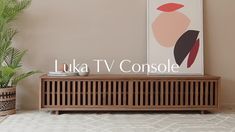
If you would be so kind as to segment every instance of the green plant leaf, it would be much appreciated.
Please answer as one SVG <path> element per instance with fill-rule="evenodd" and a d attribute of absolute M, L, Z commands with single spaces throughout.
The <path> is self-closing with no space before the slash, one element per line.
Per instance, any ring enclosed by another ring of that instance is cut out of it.
<path fill-rule="evenodd" d="M 0 15 L 1 17 L 5 8 L 6 3 L 5 0 L 0 0 Z"/>
<path fill-rule="evenodd" d="M 12 48 L 11 50 L 5 58 L 5 61 L 8 66 L 12 68 L 17 68 L 22 66 L 21 63 L 21 61 L 26 52 L 26 50 L 22 51 L 19 50 L 15 48 Z"/>
<path fill-rule="evenodd" d="M 0 74 L 1 82 L 0 80 L 1 84 L 0 82 L 1 87 L 7 87 L 8 86 L 10 82 L 12 77 L 16 74 L 16 69 L 11 68 L 7 66 L 3 66 L 5 67 L 1 67 L 0 70 Z"/>
<path fill-rule="evenodd" d="M 29 71 L 31 72 L 24 73 L 17 76 L 13 78 L 12 83 L 13 86 L 17 85 L 18 82 L 34 74 L 39 73 L 41 72 L 39 71 Z"/>
<path fill-rule="evenodd" d="M 11 43 L 13 38 L 16 33 L 16 31 L 10 28 L 3 27 L 1 31 L 0 32 L 0 64 L 3 64 L 4 60 L 6 57 L 10 52 L 12 48 L 11 47 Z"/>
<path fill-rule="evenodd" d="M 7 19 L 8 22 L 12 20 L 14 20 L 15 17 L 20 13 L 21 13 L 21 11 L 30 5 L 31 1 L 32 0 L 23 0 L 19 1 L 15 0 L 4 0 L 9 2 L 8 3 L 6 7 L 5 6 L 5 11 L 3 13 L 4 18 Z"/>
<path fill-rule="evenodd" d="M 26 7 L 30 5 L 31 1 L 32 0 L 0 0 L 0 88 L 5 88 L 9 86 L 16 85 L 19 81 L 36 73 L 38 73 L 38 71 L 33 71 L 26 73 L 25 73 L 18 75 L 19 73 L 18 72 L 21 66 L 22 66 L 21 61 L 26 52 L 26 50 L 20 51 L 22 50 L 17 49 L 12 46 L 12 40 L 16 33 L 17 33 L 15 29 L 10 27 L 12 25 L 8 24 L 13 20 L 14 20 L 17 15 L 23 11 Z"/>

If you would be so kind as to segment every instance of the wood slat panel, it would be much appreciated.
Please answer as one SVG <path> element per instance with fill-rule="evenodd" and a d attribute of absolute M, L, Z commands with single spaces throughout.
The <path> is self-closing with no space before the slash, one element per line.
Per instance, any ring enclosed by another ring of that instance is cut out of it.
<path fill-rule="evenodd" d="M 203 102 L 204 90 L 203 82 L 204 81 L 200 82 L 200 105 L 203 106 Z"/>
<path fill-rule="evenodd" d="M 101 83 L 102 82 L 98 81 L 98 104 L 100 107 L 101 103 L 101 93 L 102 95 L 101 90 Z"/>
<path fill-rule="evenodd" d="M 77 81 L 77 87 L 78 85 L 77 94 L 77 105 L 80 106 L 81 104 L 81 81 Z"/>
<path fill-rule="evenodd" d="M 159 95 L 160 97 L 159 89 L 160 89 L 158 81 L 153 82 L 155 83 L 155 100 L 156 106 L 157 106 L 161 105 L 159 103 Z"/>
<path fill-rule="evenodd" d="M 129 90 L 128 93 L 128 105 L 132 107 L 133 107 L 133 81 L 128 81 Z"/>
<path fill-rule="evenodd" d="M 123 104 L 121 104 L 122 102 L 122 92 L 121 81 L 118 81 L 118 104 L 121 105 Z"/>
<path fill-rule="evenodd" d="M 164 86 L 165 92 L 165 106 L 166 106 L 170 105 L 168 104 L 169 98 L 169 94 L 168 81 L 163 82 L 165 83 L 165 88 Z"/>
<path fill-rule="evenodd" d="M 170 102 L 171 106 L 174 106 L 174 91 L 173 93 L 174 89 L 174 85 L 172 80 L 171 84 L 170 89 L 171 87 L 171 91 L 170 95 L 171 101 Z"/>
<path fill-rule="evenodd" d="M 50 106 L 50 81 L 47 81 L 47 88 L 46 86 L 47 92 L 47 101 L 46 101 L 48 106 L 49 104 Z"/>
<path fill-rule="evenodd" d="M 87 90 L 88 101 L 87 99 L 88 103 L 88 106 L 92 105 L 91 104 L 91 99 L 92 101 L 91 96 L 91 81 L 88 81 L 88 87 L 87 85 L 88 91 Z"/>
<path fill-rule="evenodd" d="M 154 99 L 153 95 L 154 97 L 153 88 L 153 81 L 150 81 L 150 87 L 149 85 L 150 89 L 150 106 L 154 106 L 153 102 L 154 104 Z"/>
<path fill-rule="evenodd" d="M 139 89 L 138 91 L 139 88 L 138 83 L 139 82 L 135 81 L 135 105 L 139 105 L 139 100 L 138 102 L 139 98 L 138 96 L 139 94 Z"/>
<path fill-rule="evenodd" d="M 164 87 L 163 89 L 164 85 L 164 82 L 162 80 L 160 83 L 160 105 L 162 106 L 164 102 Z"/>
<path fill-rule="evenodd" d="M 105 80 L 103 83 L 103 89 L 102 96 L 103 96 L 102 100 L 102 104 L 105 105 L 106 105 L 106 89 Z"/>
<path fill-rule="evenodd" d="M 126 95 L 127 93 L 126 92 L 127 88 L 126 83 L 127 82 L 123 81 L 123 105 L 126 105 L 126 99 L 127 101 Z"/>
<path fill-rule="evenodd" d="M 149 99 L 149 94 L 148 89 L 149 91 L 149 85 L 147 79 L 145 82 L 145 104 L 147 107 Z"/>
<path fill-rule="evenodd" d="M 97 92 L 97 87 L 96 82 L 98 81 L 94 81 L 93 84 L 93 106 L 98 105 L 97 103 L 96 105 L 96 97 L 98 97 L 97 93 L 96 90 Z"/>
<path fill-rule="evenodd" d="M 87 103 L 86 98 L 86 91 L 87 93 L 86 88 L 86 81 L 83 81 L 82 90 L 84 91 L 82 92 L 83 98 L 83 105 L 86 105 L 86 101 Z"/>
<path fill-rule="evenodd" d="M 60 81 L 57 81 L 57 106 L 60 106 L 61 102 L 60 101 L 60 96 L 62 91 L 61 90 L 61 86 Z"/>
<path fill-rule="evenodd" d="M 116 90 L 117 92 L 117 86 L 115 80 L 113 83 L 113 98 L 115 107 L 117 104 L 118 106 L 117 100 L 116 102 L 117 97 L 116 94 L 117 96 Z"/>
<path fill-rule="evenodd" d="M 179 91 L 178 87 L 179 89 L 178 85 L 178 81 L 175 81 L 175 105 L 178 105 L 179 103 L 179 98 L 178 97 L 179 95 L 178 91 Z"/>
<path fill-rule="evenodd" d="M 51 86 L 52 91 L 51 96 L 52 94 L 52 101 L 51 99 L 52 103 L 52 106 L 55 106 L 55 99 L 56 101 L 55 94 L 55 81 L 52 81 L 52 88 Z"/>
<path fill-rule="evenodd" d="M 220 81 L 221 80 L 219 80 L 215 82 L 215 89 L 216 87 L 215 94 L 215 105 L 219 107 L 220 107 L 219 104 L 219 99 L 218 101 L 219 97 L 219 92 L 218 94 L 219 90 L 219 88 L 222 86 L 219 85 Z"/>
<path fill-rule="evenodd" d="M 211 82 L 210 87 L 210 105 L 213 106 L 214 94 L 213 96 L 214 90 L 214 84 L 211 80 L 210 84 Z"/>
<path fill-rule="evenodd" d="M 108 105 L 111 105 L 111 81 L 108 81 Z"/>
<path fill-rule="evenodd" d="M 140 87 L 139 85 L 140 89 L 140 106 L 143 106 L 143 98 L 144 90 L 143 92 L 144 88 L 143 89 L 144 85 L 142 81 L 140 81 Z"/>
<path fill-rule="evenodd" d="M 195 84 L 195 105 L 198 106 L 199 104 L 198 99 L 199 101 L 199 88 L 198 81 L 196 81 Z"/>
<path fill-rule="evenodd" d="M 70 88 L 71 90 L 71 85 L 70 81 L 67 81 L 67 92 L 68 90 L 67 95 L 67 105 L 70 105 L 71 103 L 71 93 Z"/>
<path fill-rule="evenodd" d="M 218 94 L 219 84 L 217 78 L 211 80 L 202 78 L 194 80 L 192 77 L 180 79 L 174 78 L 169 79 L 160 77 L 156 77 L 156 80 L 152 78 L 150 79 L 146 78 L 135 80 L 136 79 L 125 80 L 124 78 L 115 80 L 114 78 L 105 80 L 98 79 L 94 80 L 89 79 L 89 77 L 85 78 L 81 77 L 76 79 L 65 79 L 61 78 L 57 79 L 52 79 L 52 78 L 41 80 L 40 99 L 40 108 L 49 110 L 51 109 L 56 110 L 62 108 L 65 110 L 75 110 L 77 109 L 84 110 L 88 109 L 93 110 L 116 110 L 168 110 L 191 110 L 189 109 L 198 110 L 214 110 L 219 108 L 218 101 L 219 101 Z M 205 85 L 202 83 L 205 82 Z"/>
<path fill-rule="evenodd" d="M 76 98 L 76 81 L 72 81 L 72 106 L 76 106 L 75 102 Z"/>
<path fill-rule="evenodd" d="M 185 83 L 185 89 L 186 87 L 185 94 L 185 102 L 186 106 L 189 106 L 190 105 L 189 100 L 189 82 L 187 80 Z"/>
<path fill-rule="evenodd" d="M 40 108 L 45 106 L 45 98 L 46 92 L 45 94 L 45 89 L 46 85 L 45 87 L 45 81 L 41 80 L 41 84 L 40 87 L 41 85 L 41 90 L 39 92 L 40 96 L 39 94 L 39 101 L 42 101 L 40 102 L 39 102 L 39 106 Z"/>
<path fill-rule="evenodd" d="M 184 85 L 182 80 L 179 85 L 180 85 L 180 105 L 183 106 L 184 104 L 185 99 L 184 98 L 184 93 L 185 95 L 184 89 Z"/>
<path fill-rule="evenodd" d="M 65 88 L 65 81 L 62 81 L 62 106 L 65 106 L 65 93 L 66 95 Z"/>
<path fill-rule="evenodd" d="M 209 92 L 208 85 L 208 81 L 206 81 L 205 84 L 205 104 L 207 107 L 208 103 L 209 95 L 208 97 Z"/>
<path fill-rule="evenodd" d="M 190 105 L 193 106 L 194 94 L 194 84 L 192 80 L 190 83 L 191 87 L 190 85 L 190 90 L 191 88 L 190 93 Z"/>

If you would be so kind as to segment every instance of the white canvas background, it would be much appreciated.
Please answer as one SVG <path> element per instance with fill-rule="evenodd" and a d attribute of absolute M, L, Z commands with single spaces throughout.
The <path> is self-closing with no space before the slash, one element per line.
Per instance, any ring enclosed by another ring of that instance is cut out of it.
<path fill-rule="evenodd" d="M 182 8 L 178 10 L 180 12 L 186 15 L 190 18 L 191 22 L 187 30 L 199 30 L 200 32 L 198 38 L 200 38 L 200 46 L 198 54 L 196 59 L 194 63 L 191 68 L 187 69 L 187 61 L 188 57 L 187 56 L 179 70 L 179 73 L 162 73 L 162 74 L 179 75 L 202 75 L 204 74 L 204 70 L 203 47 L 204 47 L 203 40 L 203 7 L 202 0 L 148 0 L 148 23 L 148 28 L 147 26 L 148 32 L 148 38 L 147 36 L 148 44 L 147 52 L 148 60 L 148 64 L 160 64 L 162 63 L 167 64 L 168 59 L 170 59 L 171 63 L 175 63 L 174 54 L 174 47 L 170 48 L 166 48 L 160 45 L 154 37 L 153 35 L 152 28 L 152 24 L 153 22 L 156 18 L 162 12 L 156 9 L 160 6 L 167 3 L 179 3 L 184 4 L 185 7 Z M 161 74 L 161 73 L 158 72 L 157 74 Z"/>

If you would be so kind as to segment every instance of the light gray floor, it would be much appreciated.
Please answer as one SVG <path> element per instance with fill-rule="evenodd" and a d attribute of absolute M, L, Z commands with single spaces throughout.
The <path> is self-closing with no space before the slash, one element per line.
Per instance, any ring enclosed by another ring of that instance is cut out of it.
<path fill-rule="evenodd" d="M 78 114 L 67 114 L 55 115 L 45 112 L 31 111 L 26 112 L 21 112 L 11 116 L 5 117 L 0 117 L 1 121 L 0 122 L 0 132 L 231 132 L 235 131 L 235 112 L 226 112 L 215 114 L 203 114 L 205 115 L 197 114 L 165 114 L 161 113 L 151 114 L 102 114 L 86 114 L 82 113 Z"/>

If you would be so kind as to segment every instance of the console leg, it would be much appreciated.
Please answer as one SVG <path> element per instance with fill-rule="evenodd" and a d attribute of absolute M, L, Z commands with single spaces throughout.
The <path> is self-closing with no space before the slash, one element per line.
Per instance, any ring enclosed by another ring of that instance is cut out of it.
<path fill-rule="evenodd" d="M 201 114 L 205 114 L 205 111 L 203 110 L 202 109 Z"/>
<path fill-rule="evenodd" d="M 54 114 L 59 115 L 59 111 L 58 110 L 54 112 L 56 113 Z"/>

